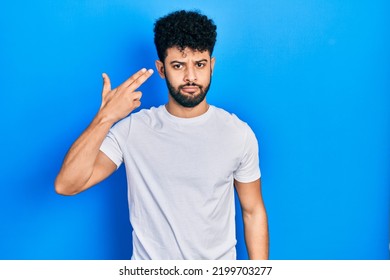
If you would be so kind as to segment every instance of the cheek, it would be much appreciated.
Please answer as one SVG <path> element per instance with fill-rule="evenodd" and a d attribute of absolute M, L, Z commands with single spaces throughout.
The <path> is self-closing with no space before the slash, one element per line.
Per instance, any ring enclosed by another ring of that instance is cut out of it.
<path fill-rule="evenodd" d="M 211 80 L 211 71 L 203 71 L 203 72 L 199 74 L 199 77 L 202 82 L 207 83 Z"/>
<path fill-rule="evenodd" d="M 177 73 L 166 73 L 166 79 L 168 79 L 171 84 L 174 85 L 178 85 L 182 84 L 183 80 L 182 74 L 177 71 Z"/>

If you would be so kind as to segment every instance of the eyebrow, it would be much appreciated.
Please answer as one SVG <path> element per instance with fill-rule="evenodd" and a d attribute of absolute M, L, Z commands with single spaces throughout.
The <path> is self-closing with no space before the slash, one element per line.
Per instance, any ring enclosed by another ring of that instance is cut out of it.
<path fill-rule="evenodd" d="M 186 62 L 178 61 L 179 60 L 175 60 L 170 62 L 171 65 L 177 63 L 182 64 L 186 64 Z M 202 59 L 195 61 L 195 63 L 206 62 L 208 62 L 208 59 Z"/>

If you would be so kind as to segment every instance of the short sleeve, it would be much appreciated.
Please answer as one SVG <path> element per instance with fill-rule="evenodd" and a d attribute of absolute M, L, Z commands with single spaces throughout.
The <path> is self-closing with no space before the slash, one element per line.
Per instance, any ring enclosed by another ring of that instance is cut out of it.
<path fill-rule="evenodd" d="M 126 136 L 128 135 L 129 119 L 124 119 L 112 127 L 101 145 L 100 150 L 110 158 L 117 166 L 119 168 L 123 161 L 123 152 L 122 147 L 126 140 Z"/>
<path fill-rule="evenodd" d="M 261 177 L 259 162 L 259 155 L 258 142 L 254 133 L 251 128 L 247 126 L 246 132 L 246 137 L 245 141 L 243 154 L 239 165 L 237 169 L 234 173 L 234 179 L 240 182 L 245 183 L 253 182 Z"/>

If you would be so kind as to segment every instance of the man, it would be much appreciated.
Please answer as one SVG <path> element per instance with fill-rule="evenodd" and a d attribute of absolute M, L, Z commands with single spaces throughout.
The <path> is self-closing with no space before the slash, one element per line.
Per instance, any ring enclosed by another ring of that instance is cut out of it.
<path fill-rule="evenodd" d="M 154 25 L 155 42 L 159 59 L 155 62 L 158 73 L 166 81 L 170 98 L 166 105 L 130 114 L 135 109 L 139 107 L 142 94 L 136 89 L 152 75 L 153 70 L 141 69 L 117 88 L 112 90 L 109 77 L 103 73 L 102 103 L 100 109 L 90 125 L 70 148 L 55 182 L 56 191 L 60 194 L 73 195 L 85 190 L 100 182 L 111 174 L 124 162 L 126 167 L 130 220 L 133 227 L 133 259 L 236 259 L 234 191 L 235 186 L 241 203 L 246 243 L 250 259 L 268 259 L 268 242 L 267 219 L 260 188 L 260 175 L 257 140 L 250 127 L 235 116 L 208 104 L 205 98 L 210 86 L 215 60 L 212 54 L 216 39 L 216 27 L 212 20 L 197 12 L 177 11 L 159 19 Z"/>

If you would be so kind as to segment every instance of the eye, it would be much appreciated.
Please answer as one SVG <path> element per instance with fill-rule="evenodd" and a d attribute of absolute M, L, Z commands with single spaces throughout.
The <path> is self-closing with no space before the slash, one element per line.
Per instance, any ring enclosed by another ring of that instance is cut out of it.
<path fill-rule="evenodd" d="M 183 65 L 178 63 L 179 64 L 174 64 L 171 66 L 175 69 L 180 69 L 184 66 Z"/>
<path fill-rule="evenodd" d="M 201 62 L 197 62 L 196 65 L 198 68 L 203 68 L 206 64 L 207 63 Z"/>

